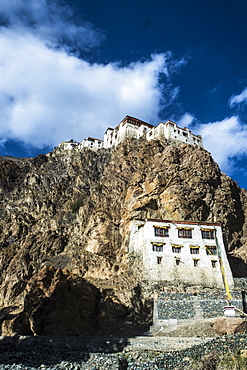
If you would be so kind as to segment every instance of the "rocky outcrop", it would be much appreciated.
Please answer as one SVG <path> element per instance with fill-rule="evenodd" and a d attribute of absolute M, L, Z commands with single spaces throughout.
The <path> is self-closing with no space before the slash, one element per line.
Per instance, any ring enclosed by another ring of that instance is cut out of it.
<path fill-rule="evenodd" d="M 241 261 L 245 264 L 245 247 L 247 243 L 246 192 L 221 171 L 208 152 L 201 148 L 184 144 L 171 145 L 167 142 L 126 140 L 114 150 L 104 149 L 94 152 L 88 149 L 64 150 L 61 146 L 49 154 L 17 161 L 2 159 L 0 163 L 0 197 L 1 201 L 0 238 L 0 302 L 2 306 L 2 329 L 4 333 L 21 333 L 21 326 L 25 332 L 37 334 L 59 333 L 64 334 L 98 333 L 106 331 L 110 322 L 116 322 L 111 326 L 116 331 L 121 323 L 145 328 L 151 321 L 151 296 L 143 282 L 135 259 L 128 254 L 129 224 L 135 218 L 159 218 L 173 220 L 217 221 L 222 223 L 226 241 L 233 258 L 241 251 Z M 54 321 L 60 316 L 62 322 L 63 313 L 58 311 L 60 299 L 66 312 L 72 311 L 80 322 L 75 328 L 71 322 L 67 327 Z M 93 313 L 94 320 L 89 331 L 84 322 Z M 6 321 L 5 313 L 15 315 Z M 47 289 L 44 279 L 50 280 Z M 237 276 L 238 270 L 237 263 L 234 267 Z M 87 313 L 83 311 L 85 306 L 89 307 Z M 241 273 L 245 275 L 245 266 Z"/>

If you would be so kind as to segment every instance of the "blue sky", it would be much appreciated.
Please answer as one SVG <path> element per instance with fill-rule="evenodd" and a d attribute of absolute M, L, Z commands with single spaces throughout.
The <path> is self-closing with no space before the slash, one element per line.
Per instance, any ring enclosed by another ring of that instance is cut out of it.
<path fill-rule="evenodd" d="M 247 51 L 246 47 L 247 33 L 246 21 L 247 11 L 247 2 L 243 0 L 156 0 L 150 1 L 128 0 L 69 0 L 65 1 L 31 0 L 1 0 L 0 8 L 0 155 L 31 156 L 50 151 L 63 140 L 75 139 L 79 141 L 88 136 L 102 138 L 106 128 L 116 126 L 125 115 L 131 115 L 155 125 L 162 121 L 173 120 L 183 127 L 187 126 L 195 133 L 202 135 L 205 148 L 210 151 L 222 170 L 238 182 L 241 187 L 247 188 Z"/>

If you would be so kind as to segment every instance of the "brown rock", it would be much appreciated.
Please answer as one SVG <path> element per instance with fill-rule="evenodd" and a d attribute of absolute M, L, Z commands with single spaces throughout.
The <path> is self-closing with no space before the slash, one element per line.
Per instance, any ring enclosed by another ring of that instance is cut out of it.
<path fill-rule="evenodd" d="M 236 317 L 218 317 L 220 318 L 213 319 L 211 325 L 215 332 L 220 335 L 231 334 L 238 334 L 236 333 L 242 334 L 247 332 L 247 323 L 246 319 L 244 319 Z"/>
<path fill-rule="evenodd" d="M 170 144 L 158 141 L 127 140 L 115 149 L 96 151 L 74 149 L 70 151 L 57 148 L 46 156 L 13 161 L 0 158 L 0 197 L 1 201 L 0 234 L 0 306 L 0 310 L 15 305 L 24 313 L 9 318 L 2 326 L 5 332 L 20 332 L 19 327 L 36 333 L 61 333 L 94 332 L 82 323 L 76 328 L 69 317 L 67 327 L 59 325 L 69 312 L 90 321 L 90 312 L 97 308 L 97 314 L 92 314 L 96 321 L 101 317 L 102 327 L 93 321 L 91 327 L 103 332 L 111 321 L 114 330 L 125 325 L 148 326 L 151 321 L 150 289 L 142 280 L 142 276 L 137 260 L 128 253 L 129 224 L 135 218 L 156 218 L 200 221 L 217 221 L 222 223 L 225 238 L 233 255 L 240 246 L 242 252 L 233 260 L 234 274 L 239 275 L 247 274 L 245 252 L 247 241 L 247 192 L 222 172 L 206 150 L 186 144 Z M 238 259 L 244 262 L 239 271 Z M 64 314 L 59 302 L 63 302 Z"/>
<path fill-rule="evenodd" d="M 101 291 L 95 286 L 83 278 L 71 273 L 67 270 L 56 269 L 51 267 L 45 267 L 33 276 L 27 284 L 24 293 L 24 302 L 23 309 L 16 312 L 16 308 L 8 309 L 8 315 L 2 319 L 1 334 L 6 336 L 17 335 L 86 335 L 90 336 L 95 335 L 124 334 L 130 330 L 141 328 L 146 320 L 148 319 L 142 316 L 146 309 L 146 316 L 150 315 L 151 307 L 143 306 L 140 297 L 140 291 L 136 290 L 133 299 L 133 306 L 138 305 L 138 314 L 123 305 L 112 291 L 108 289 Z M 140 322 L 136 319 L 141 317 Z"/>

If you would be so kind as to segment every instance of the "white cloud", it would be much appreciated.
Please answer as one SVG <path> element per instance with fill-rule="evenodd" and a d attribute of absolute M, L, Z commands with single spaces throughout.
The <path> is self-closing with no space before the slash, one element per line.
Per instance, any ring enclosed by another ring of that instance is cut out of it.
<path fill-rule="evenodd" d="M 208 124 L 202 124 L 197 126 L 197 134 L 202 135 L 205 149 L 211 152 L 215 161 L 219 164 L 221 170 L 230 174 L 234 172 L 233 161 L 234 157 L 238 156 L 242 156 L 247 154 L 247 148 L 246 144 L 247 140 L 247 127 L 243 124 L 239 120 L 238 116 L 232 116 L 221 121 L 206 123 Z"/>
<path fill-rule="evenodd" d="M 192 123 L 194 121 L 195 117 L 189 113 L 185 113 L 179 120 L 177 123 L 179 127 L 189 127 Z"/>
<path fill-rule="evenodd" d="M 27 2 L 23 0 L 5 0 L 0 3 L 0 12 L 5 25 L 0 28 L 0 73 L 1 77 L 0 92 L 0 138 L 2 143 L 9 139 L 18 140 L 28 145 L 40 148 L 46 145 L 53 146 L 64 140 L 73 138 L 77 140 L 90 136 L 102 137 L 105 129 L 109 126 L 114 126 L 126 115 L 131 115 L 152 123 L 158 122 L 160 109 L 169 104 L 178 95 L 178 89 L 173 87 L 170 82 L 165 86 L 159 81 L 162 76 L 168 80 L 170 76 L 169 66 L 172 66 L 172 73 L 181 67 L 185 62 L 173 61 L 170 52 L 152 55 L 150 59 L 133 63 L 123 67 L 122 63 L 96 64 L 91 64 L 75 55 L 71 55 L 71 50 L 79 46 L 85 49 L 96 46 L 102 38 L 102 33 L 88 23 L 76 25 L 72 22 L 72 14 L 70 9 L 66 7 L 59 7 L 57 2 L 45 0 L 31 0 Z"/>
<path fill-rule="evenodd" d="M 236 104 L 245 103 L 247 102 L 247 88 L 245 88 L 242 92 L 241 94 L 237 95 L 231 97 L 229 103 L 230 103 L 230 107 L 232 107 Z"/>
<path fill-rule="evenodd" d="M 162 97 L 162 86 L 159 81 L 160 75 L 166 73 L 167 58 L 165 54 L 153 55 L 151 60 L 133 63 L 124 67 L 115 63 L 106 65 L 90 64 L 66 53 L 65 51 L 48 48 L 44 41 L 30 34 L 18 35 L 13 30 L 5 29 L 0 34 L 0 73 L 2 77 L 0 88 L 0 100 L 2 108 L 0 115 L 0 137 L 5 138 L 19 140 L 37 147 L 45 145 L 55 145 L 65 139 L 75 138 L 79 140 L 88 135 L 102 136 L 105 128 L 116 124 L 127 114 L 139 117 L 148 121 L 157 121 Z"/>

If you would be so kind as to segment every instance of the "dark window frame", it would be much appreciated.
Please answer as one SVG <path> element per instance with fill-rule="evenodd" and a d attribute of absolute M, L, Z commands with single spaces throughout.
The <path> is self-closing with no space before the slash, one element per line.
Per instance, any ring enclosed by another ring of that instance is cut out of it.
<path fill-rule="evenodd" d="M 152 243 L 152 248 L 153 252 L 163 252 L 163 243 L 162 245 L 158 245 L 154 243 Z"/>
<path fill-rule="evenodd" d="M 181 253 L 181 249 L 182 247 L 181 246 L 177 246 L 173 245 L 172 248 L 172 252 L 175 253 Z"/>
<path fill-rule="evenodd" d="M 200 252 L 200 248 L 198 247 L 190 247 L 190 254 L 199 254 Z"/>
<path fill-rule="evenodd" d="M 179 228 L 178 231 L 178 237 L 181 238 L 192 239 L 192 229 L 183 228 Z"/>
<path fill-rule="evenodd" d="M 169 237 L 169 230 L 168 228 L 160 227 L 156 227 L 155 225 L 154 229 L 154 233 L 156 237 Z"/>
<path fill-rule="evenodd" d="M 162 257 L 157 257 L 157 264 L 160 264 L 158 265 L 162 264 Z"/>
<path fill-rule="evenodd" d="M 205 246 L 206 250 L 206 254 L 209 255 L 217 255 L 217 247 L 215 246 Z"/>
<path fill-rule="evenodd" d="M 215 234 L 213 229 L 211 230 L 201 230 L 201 233 L 202 239 L 215 239 Z"/>

